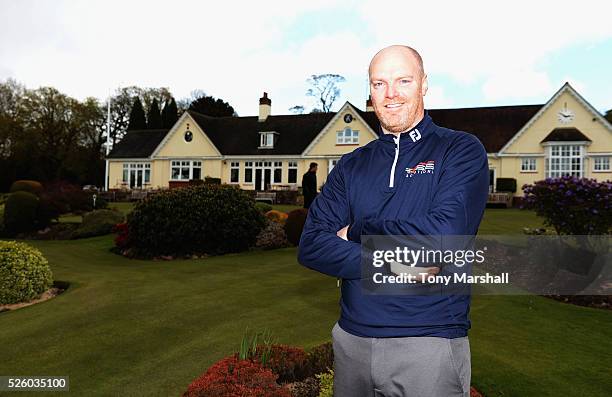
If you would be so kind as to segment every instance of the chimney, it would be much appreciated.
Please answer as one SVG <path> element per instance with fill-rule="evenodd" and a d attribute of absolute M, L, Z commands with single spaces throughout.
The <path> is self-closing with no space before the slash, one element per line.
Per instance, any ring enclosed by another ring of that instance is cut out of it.
<path fill-rule="evenodd" d="M 270 114 L 271 112 L 271 101 L 268 97 L 267 91 L 262 94 L 264 95 L 259 100 L 259 122 L 264 122 Z"/>
<path fill-rule="evenodd" d="M 375 110 L 374 109 L 372 105 L 371 96 L 370 94 L 366 102 L 366 112 L 370 112 Z"/>

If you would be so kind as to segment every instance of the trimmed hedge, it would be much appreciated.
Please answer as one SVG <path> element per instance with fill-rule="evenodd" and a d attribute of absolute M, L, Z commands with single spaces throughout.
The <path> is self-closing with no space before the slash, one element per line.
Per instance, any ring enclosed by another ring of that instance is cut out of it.
<path fill-rule="evenodd" d="M 0 304 L 9 304 L 29 301 L 35 298 L 51 287 L 52 283 L 52 273 L 49 265 L 47 261 L 39 250 L 24 243 L 11 241 L 0 241 Z"/>
<path fill-rule="evenodd" d="M 265 218 L 255 206 L 253 201 L 238 188 L 228 185 L 203 184 L 204 185 L 167 190 L 148 197 L 139 202 L 128 216 L 128 237 L 125 245 L 133 255 L 146 257 L 167 255 L 218 254 L 244 251 L 255 244 L 256 237 L 266 224 Z"/>
<path fill-rule="evenodd" d="M 32 193 L 25 191 L 17 191 L 11 193 L 5 204 L 4 215 L 4 225 L 6 232 L 12 235 L 19 233 L 36 230 L 37 226 L 37 219 L 39 203 L 39 198 Z"/>
<path fill-rule="evenodd" d="M 19 180 L 14 182 L 11 186 L 9 191 L 12 193 L 19 191 L 23 191 L 31 193 L 40 196 L 44 190 L 43 186 L 40 182 L 32 180 Z"/>
<path fill-rule="evenodd" d="M 517 183 L 516 179 L 512 178 L 497 178 L 496 181 L 496 191 L 499 192 L 509 192 L 516 193 L 517 189 Z"/>
<path fill-rule="evenodd" d="M 112 233 L 116 225 L 122 223 L 124 220 L 124 216 L 120 211 L 105 209 L 97 210 L 87 213 L 83 216 L 83 220 L 81 224 L 73 233 L 71 237 L 74 239 L 98 236 L 104 235 Z"/>
<path fill-rule="evenodd" d="M 299 208 L 289 212 L 288 216 L 285 222 L 284 228 L 288 241 L 295 246 L 299 245 L 300 238 L 302 233 L 307 216 L 308 210 L 303 208 Z"/>

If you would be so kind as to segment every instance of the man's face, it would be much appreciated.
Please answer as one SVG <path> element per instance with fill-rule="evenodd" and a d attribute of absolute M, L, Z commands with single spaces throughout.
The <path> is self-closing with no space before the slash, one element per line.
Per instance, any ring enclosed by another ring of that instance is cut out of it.
<path fill-rule="evenodd" d="M 398 133 L 405 131 L 415 126 L 423 116 L 424 108 L 423 98 L 427 90 L 427 78 L 420 70 L 417 59 L 409 50 L 402 48 L 387 48 L 376 55 L 370 64 L 370 88 L 372 103 L 375 112 L 383 128 L 389 132 Z"/>

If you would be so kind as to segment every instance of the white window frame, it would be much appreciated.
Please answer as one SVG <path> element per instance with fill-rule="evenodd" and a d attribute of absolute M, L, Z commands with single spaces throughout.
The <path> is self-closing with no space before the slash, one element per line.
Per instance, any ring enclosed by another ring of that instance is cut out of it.
<path fill-rule="evenodd" d="M 289 184 L 297 184 L 298 178 L 298 162 L 296 161 L 288 161 L 288 165 L 287 182 Z M 290 181 L 289 178 L 290 173 L 291 175 L 291 170 L 295 170 L 295 181 L 293 182 Z"/>
<path fill-rule="evenodd" d="M 341 145 L 346 145 L 351 144 L 349 145 L 359 144 L 359 130 L 353 130 L 349 127 L 347 127 L 341 131 L 337 131 L 336 138 L 336 144 Z"/>
<path fill-rule="evenodd" d="M 175 159 L 170 161 L 170 181 L 188 181 L 193 179 L 194 171 L 195 167 L 200 169 L 200 179 L 202 179 L 203 174 L 203 170 L 202 161 L 200 160 Z M 179 178 L 174 178 L 173 171 L 174 167 L 179 169 Z M 183 174 L 182 169 L 188 169 L 188 178 L 183 178 L 182 176 Z"/>
<path fill-rule="evenodd" d="M 521 160 L 521 167 L 520 169 L 521 173 L 533 173 L 538 172 L 537 167 L 537 158 L 535 157 L 522 157 Z"/>
<path fill-rule="evenodd" d="M 238 161 L 230 161 L 229 181 L 232 184 L 239 184 L 240 180 L 240 162 Z M 233 170 L 237 170 L 237 176 L 236 181 L 232 180 Z"/>
<path fill-rule="evenodd" d="M 271 178 L 271 184 L 282 184 L 282 183 L 283 171 L 282 173 L 283 162 L 281 161 L 273 161 L 272 173 Z M 280 170 L 280 180 L 276 180 L 276 170 Z"/>
<path fill-rule="evenodd" d="M 274 138 L 275 132 L 260 132 L 260 144 L 259 148 L 273 148 L 274 146 Z"/>
<path fill-rule="evenodd" d="M 336 159 L 329 159 L 328 162 L 328 175 L 337 164 L 340 159 L 338 158 L 334 158 Z"/>
<path fill-rule="evenodd" d="M 546 145 L 546 178 L 556 178 L 567 175 L 572 175 L 579 178 L 584 177 L 586 168 L 585 165 L 585 145 L 583 144 L 568 142 L 561 142 Z M 572 169 L 576 161 L 580 167 L 576 170 Z M 552 169 L 556 165 L 558 169 Z M 560 161 L 553 161 L 558 159 Z M 558 164 L 553 164 L 554 162 Z"/>
<path fill-rule="evenodd" d="M 254 162 L 252 161 L 246 161 L 245 163 L 244 182 L 246 184 L 254 184 L 254 178 L 255 174 L 254 167 Z M 247 182 L 247 170 L 250 170 L 250 174 L 251 180 Z"/>
<path fill-rule="evenodd" d="M 140 188 L 145 187 L 151 183 L 151 163 L 147 162 L 131 162 L 129 163 L 123 163 L 122 182 L 128 185 L 126 186 L 131 186 L 132 170 L 136 173 L 141 172 L 142 174 L 142 182 L 140 186 L 136 185 L 133 187 Z"/>
<path fill-rule="evenodd" d="M 602 172 L 611 172 L 612 170 L 611 165 L 611 161 L 610 156 L 592 156 L 593 161 L 592 162 L 593 164 L 592 171 L 597 173 Z M 607 164 L 607 167 L 602 167 Z"/>

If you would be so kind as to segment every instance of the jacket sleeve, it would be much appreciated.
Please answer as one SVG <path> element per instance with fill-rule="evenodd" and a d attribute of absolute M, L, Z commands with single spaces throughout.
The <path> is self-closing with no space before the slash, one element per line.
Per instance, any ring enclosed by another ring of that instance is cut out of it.
<path fill-rule="evenodd" d="M 349 230 L 349 239 L 353 241 L 360 241 L 360 235 L 475 235 L 483 215 L 487 200 L 489 175 L 486 151 L 478 139 L 472 135 L 464 134 L 453 142 L 442 164 L 441 174 L 428 213 L 409 219 L 383 219 L 376 217 L 357 220 Z"/>
<path fill-rule="evenodd" d="M 348 225 L 350 221 L 350 210 L 343 168 L 344 164 L 342 157 L 329 175 L 320 194 L 318 194 L 308 210 L 308 214 L 300 240 L 298 252 L 298 260 L 302 265 L 325 274 L 346 279 L 360 279 L 361 251 L 361 244 L 351 241 L 347 241 L 337 236 L 337 231 Z"/>

